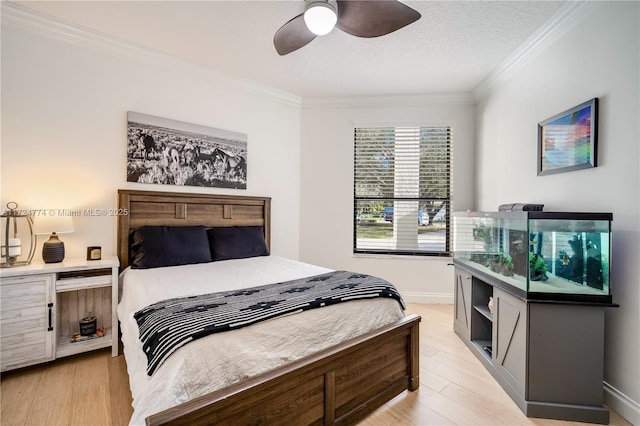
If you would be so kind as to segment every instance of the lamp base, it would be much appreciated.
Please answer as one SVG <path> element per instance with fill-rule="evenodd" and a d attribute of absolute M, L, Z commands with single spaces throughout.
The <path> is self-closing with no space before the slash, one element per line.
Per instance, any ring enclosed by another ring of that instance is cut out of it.
<path fill-rule="evenodd" d="M 0 263 L 0 268 L 9 268 L 14 267 L 25 266 L 29 265 L 31 261 L 29 260 L 25 260 L 27 261 L 12 261 L 4 262 Z"/>
<path fill-rule="evenodd" d="M 62 262 L 65 255 L 65 251 L 64 244 L 58 237 L 54 232 L 50 237 L 48 241 L 44 242 L 43 247 L 42 254 L 42 258 L 45 263 L 55 263 Z"/>

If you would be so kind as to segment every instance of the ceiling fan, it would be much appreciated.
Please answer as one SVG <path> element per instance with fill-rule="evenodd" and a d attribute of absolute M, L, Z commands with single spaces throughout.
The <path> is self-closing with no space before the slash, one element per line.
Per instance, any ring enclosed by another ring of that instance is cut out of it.
<path fill-rule="evenodd" d="M 421 17 L 420 13 L 396 0 L 337 0 L 337 13 L 334 6 L 327 0 L 306 0 L 305 12 L 298 15 L 284 24 L 276 33 L 274 37 L 274 44 L 277 52 L 282 56 L 290 53 L 308 44 L 319 35 L 326 35 L 336 26 L 341 30 L 347 33 L 358 37 L 371 38 L 388 34 L 414 22 Z"/>

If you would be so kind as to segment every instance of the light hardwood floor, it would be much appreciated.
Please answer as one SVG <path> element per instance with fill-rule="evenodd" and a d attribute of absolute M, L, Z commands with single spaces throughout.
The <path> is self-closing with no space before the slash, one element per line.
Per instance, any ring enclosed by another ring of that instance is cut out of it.
<path fill-rule="evenodd" d="M 371 426 L 392 425 L 577 425 L 582 423 L 526 418 L 480 363 L 453 332 L 453 307 L 449 305 L 427 305 L 409 304 L 408 312 L 422 315 L 420 339 L 420 388 L 415 392 L 405 392 L 369 416 L 362 424 Z M 1 400 L 0 422 L 3 426 L 16 425 L 88 425 L 126 425 L 132 413 L 131 400 L 124 357 L 111 358 L 109 350 L 101 350 L 3 374 L 0 386 Z M 631 425 L 612 411 L 610 425 Z"/>

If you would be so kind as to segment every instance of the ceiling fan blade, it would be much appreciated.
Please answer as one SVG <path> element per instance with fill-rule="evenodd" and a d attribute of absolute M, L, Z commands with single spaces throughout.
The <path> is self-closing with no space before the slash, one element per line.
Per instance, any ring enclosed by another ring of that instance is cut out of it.
<path fill-rule="evenodd" d="M 343 31 L 354 36 L 369 38 L 376 37 L 388 34 L 414 22 L 420 18 L 422 14 L 396 0 L 337 0 L 338 8 L 338 18 L 336 26 Z"/>
<path fill-rule="evenodd" d="M 304 20 L 304 14 L 300 14 L 286 23 L 278 30 L 274 36 L 274 45 L 278 53 L 282 56 L 292 52 L 306 45 L 316 38 L 316 35 L 311 32 L 307 27 Z"/>

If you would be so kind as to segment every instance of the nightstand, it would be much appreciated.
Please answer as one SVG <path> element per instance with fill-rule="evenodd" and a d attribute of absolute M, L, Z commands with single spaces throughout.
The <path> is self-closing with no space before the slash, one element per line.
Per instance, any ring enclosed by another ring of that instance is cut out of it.
<path fill-rule="evenodd" d="M 1 369 L 3 371 L 48 361 L 58 358 L 110 346 L 114 357 L 118 355 L 118 322 L 116 309 L 118 301 L 118 274 L 119 262 L 117 257 L 110 257 L 90 262 L 83 259 L 66 259 L 62 262 L 53 264 L 36 263 L 21 267 L 0 269 L 0 306 L 2 315 L 0 325 Z M 106 329 L 105 336 L 92 338 L 83 337 L 72 343 L 72 336 L 79 331 L 79 321 L 89 314 L 97 318 L 97 327 Z"/>

